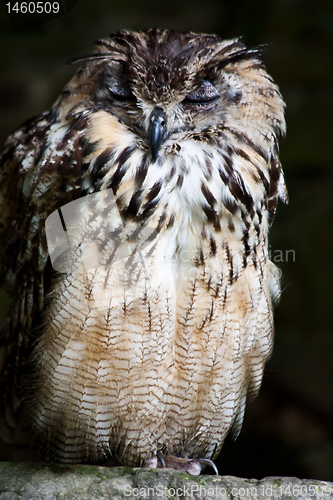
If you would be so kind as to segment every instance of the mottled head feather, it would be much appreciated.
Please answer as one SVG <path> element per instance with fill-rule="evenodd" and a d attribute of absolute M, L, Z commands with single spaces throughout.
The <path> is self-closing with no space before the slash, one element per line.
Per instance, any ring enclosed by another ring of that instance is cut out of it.
<path fill-rule="evenodd" d="M 249 59 L 259 59 L 262 51 L 258 49 L 249 49 L 238 39 L 224 41 L 215 35 L 199 34 L 189 32 L 171 31 L 153 29 L 139 32 L 122 31 L 111 35 L 109 39 L 96 41 L 97 52 L 73 60 L 72 63 L 106 62 L 112 66 L 112 62 L 121 63 L 121 72 L 128 79 L 129 83 L 136 86 L 141 95 L 154 101 L 163 99 L 166 95 L 174 95 L 178 92 L 185 94 L 202 79 L 214 80 L 218 71 L 230 64 L 234 64 Z"/>

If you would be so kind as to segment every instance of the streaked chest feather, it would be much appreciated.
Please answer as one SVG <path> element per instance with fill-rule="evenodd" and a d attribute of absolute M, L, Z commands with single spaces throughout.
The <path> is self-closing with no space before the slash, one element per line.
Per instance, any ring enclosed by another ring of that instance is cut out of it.
<path fill-rule="evenodd" d="M 38 390 L 35 417 L 41 427 L 49 425 L 58 413 L 66 412 L 65 421 L 75 416 L 81 427 L 86 428 L 93 419 L 107 419 L 107 437 L 123 424 L 124 430 L 117 433 L 116 442 L 123 439 L 132 442 L 131 427 L 136 422 L 145 427 L 150 421 L 157 436 L 166 433 L 174 444 L 170 452 L 175 452 L 183 441 L 192 453 L 204 448 L 209 439 L 211 449 L 217 446 L 221 423 L 230 425 L 242 400 L 241 390 L 247 371 L 246 364 L 241 367 L 241 360 L 254 349 L 260 349 L 265 359 L 271 350 L 271 310 L 266 269 L 266 242 L 267 222 L 253 210 L 252 216 L 244 216 L 241 203 L 230 206 L 231 193 L 229 187 L 221 182 L 224 160 L 208 148 L 205 153 L 192 142 L 182 146 L 183 155 L 171 155 L 163 162 L 155 162 L 139 179 L 137 166 L 146 162 L 143 151 L 134 150 L 122 167 L 125 172 L 115 191 L 116 207 L 109 211 L 103 195 L 94 198 L 95 204 L 81 207 L 81 223 L 75 223 L 73 230 L 75 244 L 67 259 L 67 272 L 61 278 L 52 294 L 45 320 L 46 328 L 36 349 L 35 358 L 43 377 Z M 253 182 L 245 188 L 250 193 L 256 192 L 256 206 L 261 208 L 264 201 L 263 190 Z M 151 451 L 145 436 L 137 442 L 141 455 L 148 457 Z M 230 397 L 235 410 L 223 409 L 222 401 L 230 392 L 230 386 L 238 395 Z M 102 186 L 109 191 L 119 164 L 115 163 L 113 176 L 106 173 Z M 208 440 L 205 410 L 207 404 L 212 408 Z M 115 242 L 110 235 L 120 221 L 121 227 Z M 186 435 L 197 435 L 196 439 L 186 444 Z M 207 167 L 207 156 L 215 166 Z M 211 387 L 212 377 L 216 383 Z"/>

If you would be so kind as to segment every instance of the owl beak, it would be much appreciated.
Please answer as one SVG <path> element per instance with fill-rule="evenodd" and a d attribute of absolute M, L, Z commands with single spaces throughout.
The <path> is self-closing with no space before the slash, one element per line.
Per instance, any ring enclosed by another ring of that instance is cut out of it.
<path fill-rule="evenodd" d="M 149 135 L 150 147 L 153 160 L 156 161 L 160 147 L 164 139 L 166 130 L 166 115 L 163 109 L 157 106 L 151 114 L 150 119 Z"/>

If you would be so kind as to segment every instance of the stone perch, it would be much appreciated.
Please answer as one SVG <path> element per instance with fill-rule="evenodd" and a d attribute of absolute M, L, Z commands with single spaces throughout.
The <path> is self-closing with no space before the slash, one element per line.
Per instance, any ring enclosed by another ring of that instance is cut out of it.
<path fill-rule="evenodd" d="M 296 478 L 280 477 L 268 477 L 261 480 L 253 479 L 245 479 L 228 476 L 211 476 L 207 475 L 193 476 L 167 469 L 110 468 L 84 465 L 70 466 L 40 463 L 24 463 L 2 462 L 0 466 L 0 500 L 93 500 L 110 499 L 114 500 L 129 499 L 169 500 L 173 499 L 196 500 L 216 499 L 227 500 L 262 500 L 288 499 L 295 500 L 328 500 L 333 499 L 333 483 L 315 480 L 304 480 Z"/>

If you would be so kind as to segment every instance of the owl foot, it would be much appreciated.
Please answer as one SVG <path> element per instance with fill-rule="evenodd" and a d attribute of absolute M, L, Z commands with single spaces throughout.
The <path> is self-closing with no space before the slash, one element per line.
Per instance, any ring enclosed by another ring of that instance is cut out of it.
<path fill-rule="evenodd" d="M 157 456 L 151 459 L 145 463 L 145 467 L 152 468 L 164 468 L 176 470 L 183 472 L 186 472 L 191 475 L 199 475 L 201 472 L 207 465 L 212 467 L 214 470 L 216 475 L 218 475 L 218 470 L 216 466 L 212 460 L 204 458 L 193 459 L 185 458 L 181 458 L 171 455 L 164 455 L 158 451 Z"/>

